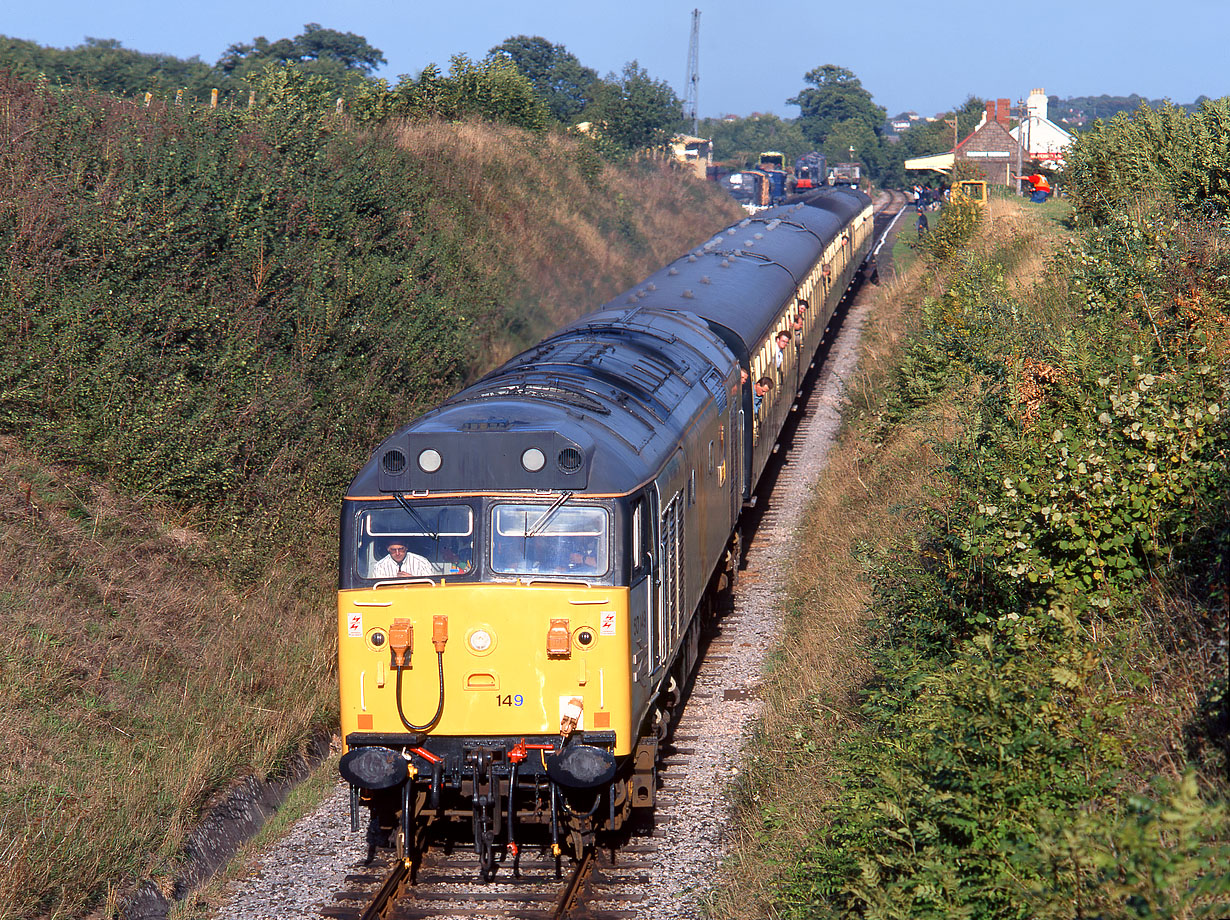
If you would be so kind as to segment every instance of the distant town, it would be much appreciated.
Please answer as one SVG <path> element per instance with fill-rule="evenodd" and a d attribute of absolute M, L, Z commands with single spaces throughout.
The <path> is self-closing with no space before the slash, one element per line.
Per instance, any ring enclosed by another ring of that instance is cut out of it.
<path fill-rule="evenodd" d="M 1072 131 L 1081 131 L 1098 119 L 1108 119 L 1121 112 L 1133 112 L 1143 104 L 1155 108 L 1162 106 L 1166 100 L 1160 99 L 1151 99 L 1135 94 L 1124 96 L 1103 95 L 1097 96 L 1087 96 L 1064 98 L 1054 95 L 1047 96 L 1048 107 L 1052 121 Z M 889 139 L 919 121 L 932 122 L 941 119 L 946 113 L 924 116 L 912 110 L 903 112 L 890 118 L 886 124 L 885 137 Z M 1188 111 L 1194 110 L 1208 97 L 1200 96 L 1192 103 L 1173 103 Z"/>

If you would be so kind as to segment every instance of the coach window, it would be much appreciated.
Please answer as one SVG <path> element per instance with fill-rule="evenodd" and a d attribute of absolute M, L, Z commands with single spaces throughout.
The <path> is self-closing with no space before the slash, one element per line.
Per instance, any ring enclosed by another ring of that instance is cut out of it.
<path fill-rule="evenodd" d="M 609 514 L 602 507 L 540 504 L 498 504 L 492 510 L 492 567 L 495 572 L 511 575 L 548 575 L 598 577 L 609 571 Z"/>
<path fill-rule="evenodd" d="M 373 509 L 360 513 L 355 551 L 357 574 L 362 578 L 384 580 L 399 576 L 387 574 L 386 569 L 397 572 L 401 559 L 391 564 L 389 546 L 405 547 L 407 558 L 414 557 L 425 560 L 430 570 L 422 571 L 422 562 L 410 561 L 423 573 L 413 577 L 456 576 L 469 574 L 473 569 L 473 509 L 467 504 L 423 504 L 409 502 L 404 506 Z M 401 567 L 410 571 L 410 564 Z"/>

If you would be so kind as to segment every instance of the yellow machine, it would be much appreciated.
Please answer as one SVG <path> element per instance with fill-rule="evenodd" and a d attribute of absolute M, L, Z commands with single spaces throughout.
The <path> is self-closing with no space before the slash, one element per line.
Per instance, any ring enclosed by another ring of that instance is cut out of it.
<path fill-rule="evenodd" d="M 973 201 L 983 207 L 987 206 L 989 200 L 988 195 L 988 185 L 986 181 L 980 180 L 959 180 L 953 184 L 951 193 L 954 200 L 958 197 Z"/>

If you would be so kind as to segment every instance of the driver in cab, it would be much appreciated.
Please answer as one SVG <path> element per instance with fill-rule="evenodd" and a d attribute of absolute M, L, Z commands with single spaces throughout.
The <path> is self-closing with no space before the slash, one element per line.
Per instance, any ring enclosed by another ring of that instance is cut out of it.
<path fill-rule="evenodd" d="M 432 576 L 434 574 L 432 565 L 423 557 L 410 552 L 404 542 L 394 540 L 387 547 L 387 555 L 374 562 L 369 578 L 386 578 Z"/>

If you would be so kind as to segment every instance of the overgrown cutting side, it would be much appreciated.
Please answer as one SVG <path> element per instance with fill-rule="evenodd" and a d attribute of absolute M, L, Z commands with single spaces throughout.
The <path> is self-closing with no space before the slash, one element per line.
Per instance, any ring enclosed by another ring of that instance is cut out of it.
<path fill-rule="evenodd" d="M 1008 215 L 999 203 L 994 234 L 976 247 L 954 248 L 932 267 L 941 289 L 922 299 L 916 323 L 873 416 L 864 406 L 818 495 L 816 533 L 803 544 L 822 579 L 797 587 L 789 645 L 810 654 L 774 671 L 764 728 L 753 744 L 740 801 L 744 841 L 714 913 L 742 917 L 749 902 L 771 917 L 1220 917 L 1230 902 L 1224 867 L 1230 854 L 1225 787 L 1227 562 L 1229 555 L 1226 398 L 1230 380 L 1224 279 L 1230 260 L 1220 236 L 1198 222 L 1138 222 L 1131 231 L 1052 241 L 1041 210 Z M 868 610 L 863 671 L 835 665 L 826 645 L 851 631 L 832 611 L 843 580 L 858 585 Z M 866 520 L 846 522 L 831 509 L 854 507 Z M 899 464 L 901 445 L 916 445 L 911 464 Z M 1038 269 L 1037 247 L 1058 252 Z"/>

